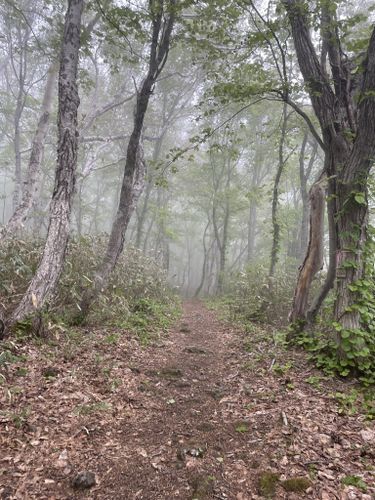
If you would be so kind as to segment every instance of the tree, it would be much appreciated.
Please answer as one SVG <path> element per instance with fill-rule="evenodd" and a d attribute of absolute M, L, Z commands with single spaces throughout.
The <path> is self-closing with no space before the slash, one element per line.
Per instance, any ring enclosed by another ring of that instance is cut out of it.
<path fill-rule="evenodd" d="M 367 182 L 375 149 L 375 29 L 371 34 L 365 59 L 358 62 L 361 72 L 361 82 L 358 81 L 358 75 L 353 75 L 349 64 L 353 64 L 344 52 L 337 24 L 337 15 L 335 5 L 328 1 L 321 2 L 321 12 L 322 54 L 319 60 L 310 34 L 307 4 L 297 0 L 283 0 L 291 26 L 293 39 L 300 69 L 315 113 L 320 125 L 325 155 L 324 169 L 328 179 L 328 191 L 329 197 L 328 210 L 330 237 L 330 268 L 328 272 L 328 280 L 323 290 L 325 295 L 332 286 L 336 275 L 336 297 L 334 311 L 335 317 L 344 329 L 353 330 L 360 327 L 360 316 L 355 304 L 358 296 L 351 286 L 364 275 L 363 253 L 366 237 L 368 217 Z M 328 73 L 327 62 L 332 75 L 332 84 Z"/>
<path fill-rule="evenodd" d="M 278 263 L 280 244 L 280 224 L 278 212 L 279 198 L 279 192 L 280 182 L 287 160 L 284 156 L 284 146 L 286 139 L 288 118 L 286 102 L 284 104 L 282 110 L 281 129 L 278 150 L 278 165 L 273 187 L 272 206 L 272 224 L 273 228 L 272 233 L 272 241 L 271 258 L 269 274 L 270 278 L 274 277 L 277 261 Z"/>
<path fill-rule="evenodd" d="M 21 199 L 13 214 L 6 225 L 0 231 L 0 241 L 13 234 L 22 226 L 27 217 L 35 199 L 38 188 L 38 180 L 41 162 L 44 150 L 44 145 L 46 138 L 52 105 L 52 97 L 57 71 L 54 62 L 49 69 L 43 99 L 41 113 L 32 142 L 30 157 L 25 180 L 23 184 L 23 189 Z M 16 197 L 18 202 L 19 194 Z"/>
<path fill-rule="evenodd" d="M 19 321 L 28 316 L 35 309 L 40 310 L 52 296 L 59 278 L 62 271 L 69 233 L 71 212 L 75 185 L 78 147 L 77 114 L 79 103 L 77 84 L 77 74 L 80 43 L 81 20 L 84 0 L 69 0 L 65 21 L 60 58 L 60 64 L 58 84 L 58 139 L 57 162 L 55 176 L 55 184 L 50 207 L 50 217 L 47 236 L 42 257 L 35 274 L 26 292 L 11 318 L 12 322 Z"/>
<path fill-rule="evenodd" d="M 304 133 L 299 155 L 299 175 L 302 209 L 302 213 L 300 233 L 300 238 L 298 252 L 299 259 L 303 259 L 307 248 L 309 236 L 309 205 L 308 182 L 311 175 L 313 167 L 317 157 L 318 144 L 312 137 L 311 141 L 312 141 L 310 157 L 306 167 L 305 162 L 307 152 L 307 148 L 309 144 L 309 134 L 307 130 Z"/>
<path fill-rule="evenodd" d="M 141 144 L 144 121 L 153 88 L 167 61 L 176 13 L 176 0 L 149 0 L 149 12 L 151 20 L 151 38 L 150 53 L 147 73 L 137 93 L 137 98 L 134 113 L 134 125 L 128 144 L 123 178 L 118 209 L 112 227 L 105 255 L 101 264 L 95 275 L 93 286 L 84 295 L 80 307 L 82 318 L 86 316 L 93 301 L 102 289 L 106 287 L 111 274 L 123 249 L 126 231 L 131 217 L 144 186 L 144 179 L 146 167 L 143 156 L 143 149 Z"/>

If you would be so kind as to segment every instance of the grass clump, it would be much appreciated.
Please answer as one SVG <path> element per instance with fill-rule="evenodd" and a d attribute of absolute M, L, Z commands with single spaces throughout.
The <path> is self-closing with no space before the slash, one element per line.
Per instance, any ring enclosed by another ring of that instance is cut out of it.
<path fill-rule="evenodd" d="M 258 478 L 258 490 L 259 494 L 267 498 L 272 498 L 275 496 L 277 483 L 279 482 L 279 474 L 268 471 L 264 471 L 266 472 L 261 472 Z"/>
<path fill-rule="evenodd" d="M 359 489 L 363 492 L 367 492 L 367 486 L 363 479 L 357 476 L 353 475 L 348 475 L 350 476 L 345 476 L 341 481 L 343 485 L 349 486 L 353 486 Z"/>
<path fill-rule="evenodd" d="M 239 433 L 245 433 L 249 431 L 249 427 L 247 422 L 240 422 L 236 424 L 235 431 Z"/>
<path fill-rule="evenodd" d="M 312 484 L 310 480 L 308 478 L 304 477 L 294 477 L 281 482 L 282 487 L 289 492 L 302 493 L 308 489 Z"/>
<path fill-rule="evenodd" d="M 108 411 L 112 409 L 112 405 L 106 402 L 99 402 L 95 403 L 78 405 L 74 411 L 75 414 L 81 416 L 94 414 L 96 413 Z"/>

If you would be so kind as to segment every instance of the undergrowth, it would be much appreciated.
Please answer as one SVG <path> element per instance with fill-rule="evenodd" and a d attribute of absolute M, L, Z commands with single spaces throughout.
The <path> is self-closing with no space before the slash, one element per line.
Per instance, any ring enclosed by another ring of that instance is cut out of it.
<path fill-rule="evenodd" d="M 372 387 L 375 382 L 375 268 L 374 264 L 375 244 L 372 237 L 367 244 L 366 255 L 366 277 L 352 285 L 351 290 L 356 293 L 357 299 L 352 309 L 358 311 L 361 319 L 361 328 L 353 330 L 343 330 L 341 325 L 333 320 L 332 313 L 334 302 L 334 293 L 330 295 L 314 327 L 301 332 L 296 336 L 292 336 L 292 343 L 304 348 L 307 352 L 310 360 L 327 375 L 343 378 L 353 377 L 360 383 L 356 388 L 344 393 L 333 394 L 339 405 L 340 413 L 361 412 L 370 420 L 375 419 L 375 399 Z M 263 330 L 263 338 L 266 324 L 270 346 L 277 343 L 279 347 L 287 347 L 287 316 L 290 308 L 295 282 L 295 276 L 288 276 L 286 271 L 279 271 L 277 276 L 271 281 L 267 276 L 267 268 L 260 266 L 250 266 L 243 272 L 232 277 L 225 289 L 225 294 L 210 299 L 206 302 L 210 308 L 216 309 L 223 318 L 239 324 L 245 329 L 244 351 L 254 352 L 257 339 L 262 336 L 259 330 Z M 276 372 L 279 368 L 276 363 L 273 368 Z M 320 283 L 314 284 L 316 289 Z M 271 325 L 273 331 L 268 330 Z"/>
<path fill-rule="evenodd" d="M 179 313 L 180 309 L 179 299 L 172 292 L 167 284 L 166 275 L 155 262 L 142 254 L 138 249 L 128 246 L 125 250 L 112 274 L 108 288 L 100 295 L 87 318 L 86 325 L 116 326 L 134 331 L 145 344 L 153 333 L 166 329 Z M 84 289 L 91 285 L 95 271 L 105 250 L 106 238 L 96 237 L 87 237 L 71 240 L 69 244 L 63 273 L 52 305 L 43 312 L 44 323 L 50 327 L 72 327 L 79 311 L 79 305 Z M 34 274 L 42 251 L 42 242 L 17 240 L 9 241 L 0 248 L 0 271 L 2 278 L 0 286 L 0 301 L 8 315 L 21 298 Z M 27 336 L 32 328 L 32 320 L 27 320 L 17 325 L 17 337 Z"/>
<path fill-rule="evenodd" d="M 245 270 L 233 274 L 229 277 L 227 277 L 222 295 L 214 298 L 211 302 L 211 306 L 222 309 L 224 314 L 232 320 L 244 323 L 253 322 L 276 325 L 285 325 L 287 321 L 287 315 L 290 308 L 295 282 L 295 275 L 279 269 L 273 278 L 268 277 L 268 266 L 261 261 L 247 266 Z"/>
<path fill-rule="evenodd" d="M 331 374 L 337 374 L 343 377 L 356 376 L 361 383 L 368 387 L 375 383 L 375 248 L 374 228 L 369 228 L 368 238 L 363 256 L 365 264 L 364 277 L 358 280 L 350 286 L 350 291 L 355 295 L 355 303 L 347 308 L 348 312 L 357 312 L 360 320 L 360 328 L 345 328 L 333 318 L 332 313 L 334 302 L 334 295 L 330 297 L 321 313 L 313 332 L 303 331 L 296 336 L 296 342 L 307 350 L 318 367 Z"/>

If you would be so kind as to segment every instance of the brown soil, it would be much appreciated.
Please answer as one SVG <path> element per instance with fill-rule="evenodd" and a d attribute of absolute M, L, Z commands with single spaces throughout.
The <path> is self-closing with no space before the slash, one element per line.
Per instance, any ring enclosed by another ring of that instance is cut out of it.
<path fill-rule="evenodd" d="M 285 351 L 275 345 L 272 332 L 257 328 L 249 335 L 219 319 L 217 312 L 209 311 L 197 302 L 185 303 L 183 317 L 167 335 L 143 349 L 130 334 L 114 330 L 83 332 L 77 347 L 67 349 L 62 336 L 48 346 L 14 345 L 16 355 L 27 355 L 27 361 L 20 361 L 4 371 L 0 407 L 0 499 L 73 499 L 77 498 L 166 500 L 171 499 L 224 499 L 243 500 L 270 497 L 281 499 L 372 499 L 374 494 L 374 428 L 361 414 L 343 415 L 330 392 L 351 390 L 347 383 L 322 379 L 322 375 L 307 362 L 303 353 Z M 82 491 L 72 486 L 79 471 L 90 471 L 96 474 L 96 485 Z M 350 475 L 362 480 L 361 487 L 343 485 L 341 480 Z M 302 481 L 282 481 L 305 477 Z"/>

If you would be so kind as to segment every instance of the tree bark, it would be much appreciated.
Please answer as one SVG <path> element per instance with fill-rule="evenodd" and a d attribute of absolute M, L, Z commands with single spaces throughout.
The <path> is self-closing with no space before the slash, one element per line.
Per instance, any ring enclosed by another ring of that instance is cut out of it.
<path fill-rule="evenodd" d="M 290 322 L 305 320 L 305 316 L 310 288 L 313 279 L 317 272 L 323 268 L 323 246 L 324 224 L 325 200 L 325 192 L 324 179 L 319 179 L 311 188 L 309 193 L 310 211 L 310 233 L 307 252 L 304 261 L 301 266 L 299 273 L 291 310 L 289 317 Z"/>
<path fill-rule="evenodd" d="M 11 322 L 21 321 L 35 310 L 40 310 L 51 299 L 62 271 L 69 233 L 73 196 L 75 187 L 78 145 L 77 114 L 79 103 L 79 97 L 77 87 L 77 73 L 80 43 L 81 19 L 84 0 L 69 0 L 65 21 L 64 32 L 62 44 L 58 85 L 58 96 L 59 100 L 58 111 L 58 139 L 57 162 L 55 176 L 55 184 L 50 207 L 50 216 L 47 236 L 42 257 L 35 274 L 21 302 L 11 316 Z"/>
<path fill-rule="evenodd" d="M 100 292 L 106 288 L 111 274 L 122 252 L 124 244 L 126 231 L 132 214 L 144 187 L 145 165 L 141 143 L 141 139 L 145 117 L 153 88 L 167 60 L 169 51 L 170 41 L 175 19 L 175 0 L 169 0 L 167 9 L 165 3 L 154 0 L 150 0 L 150 11 L 152 19 L 152 37 L 148 70 L 137 96 L 134 115 L 134 124 L 132 133 L 129 140 L 118 208 L 112 227 L 106 252 L 102 262 L 95 274 L 93 286 L 84 293 L 80 307 L 80 316 L 82 320 L 86 317 L 93 302 Z"/>
<path fill-rule="evenodd" d="M 203 259 L 202 270 L 201 279 L 199 284 L 194 294 L 194 298 L 197 298 L 201 292 L 203 288 L 205 282 L 206 276 L 207 266 L 208 254 L 208 250 L 206 244 L 206 237 L 210 224 L 210 219 L 209 219 L 205 227 L 202 240 L 203 248 Z"/>
<path fill-rule="evenodd" d="M 44 150 L 44 145 L 47 132 L 52 103 L 52 94 L 57 72 L 55 65 L 53 63 L 49 69 L 47 79 L 42 105 L 41 113 L 35 133 L 32 141 L 31 152 L 21 200 L 8 222 L 0 231 L 0 242 L 4 240 L 7 236 L 15 234 L 21 228 L 27 217 L 32 207 L 38 191 L 38 184 L 40 168 Z"/>
<path fill-rule="evenodd" d="M 313 305 L 315 309 L 321 303 L 331 284 L 337 271 L 336 301 L 334 310 L 336 319 L 345 328 L 355 329 L 360 327 L 360 316 L 352 307 L 357 297 L 351 286 L 355 281 L 363 276 L 363 248 L 366 238 L 368 208 L 367 197 L 367 182 L 375 151 L 375 28 L 372 33 L 362 74 L 362 83 L 359 96 L 355 99 L 356 88 L 345 56 L 342 50 L 334 10 L 326 2 L 322 6 L 322 35 L 332 74 L 333 86 L 317 56 L 310 35 L 306 13 L 298 0 L 283 0 L 288 15 L 300 69 L 309 92 L 311 101 L 322 131 L 325 154 L 325 168 L 329 183 L 330 263 L 326 282 L 318 303 Z"/>
<path fill-rule="evenodd" d="M 222 240 L 220 248 L 219 270 L 218 287 L 218 292 L 222 294 L 225 279 L 225 275 L 227 259 L 228 235 L 230 215 L 229 193 L 231 178 L 231 170 L 230 161 L 228 161 L 228 166 L 226 188 L 225 196 L 224 213 L 223 227 L 222 236 Z"/>
<path fill-rule="evenodd" d="M 318 143 L 314 140 L 309 161 L 307 168 L 305 166 L 306 147 L 308 146 L 308 140 L 309 136 L 306 130 L 302 143 L 299 158 L 299 169 L 300 187 L 302 206 L 302 214 L 300 234 L 300 240 L 298 256 L 301 260 L 305 254 L 308 245 L 309 235 L 309 195 L 307 185 L 310 175 L 316 158 Z"/>
<path fill-rule="evenodd" d="M 256 236 L 257 212 L 257 207 L 256 202 L 250 201 L 249 214 L 248 220 L 247 251 L 247 261 L 250 262 L 253 260 L 255 252 Z"/>
<path fill-rule="evenodd" d="M 272 202 L 272 244 L 269 277 L 273 277 L 274 275 L 279 256 L 280 244 L 280 224 L 278 215 L 279 195 L 279 187 L 282 174 L 285 166 L 284 151 L 284 147 L 286 136 L 286 129 L 288 116 L 287 115 L 287 105 L 285 102 L 283 105 L 282 118 L 281 131 L 278 150 L 278 166 L 274 182 Z"/>
<path fill-rule="evenodd" d="M 24 39 L 21 35 L 21 29 L 18 25 L 17 31 L 19 46 L 19 65 L 18 72 L 14 69 L 15 76 L 18 80 L 18 89 L 14 119 L 14 139 L 15 169 L 15 185 L 13 195 L 13 210 L 16 210 L 19 204 L 21 194 L 22 178 L 21 140 L 21 119 L 25 103 L 26 96 L 25 93 L 25 83 L 27 63 L 27 53 L 26 48 L 29 37 L 28 35 L 29 31 L 28 26 Z M 11 57 L 13 61 L 13 51 L 11 51 Z M 13 68 L 15 68 L 14 60 L 13 62 Z"/>

